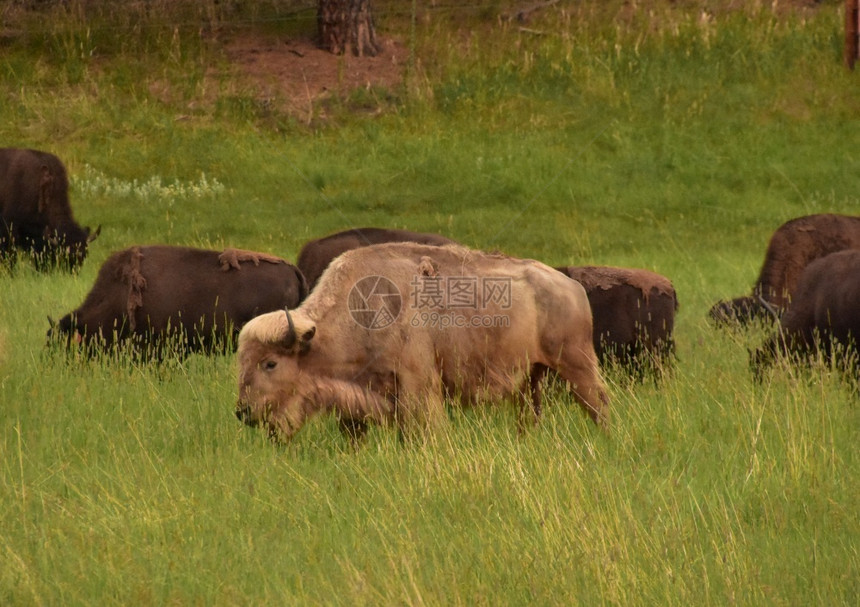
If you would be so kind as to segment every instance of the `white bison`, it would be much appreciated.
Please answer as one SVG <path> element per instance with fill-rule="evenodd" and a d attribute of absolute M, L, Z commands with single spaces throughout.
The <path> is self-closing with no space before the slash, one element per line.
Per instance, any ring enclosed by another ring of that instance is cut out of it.
<path fill-rule="evenodd" d="M 524 402 L 530 398 L 536 417 L 540 415 L 540 380 L 547 369 L 553 369 L 568 383 L 576 399 L 599 425 L 606 424 L 608 400 L 592 341 L 592 317 L 586 293 L 579 283 L 538 262 L 479 252 L 455 245 L 429 246 L 406 242 L 369 246 L 344 253 L 329 266 L 313 293 L 296 310 L 272 312 L 254 318 L 242 329 L 239 339 L 239 394 L 236 415 L 248 425 L 266 424 L 273 438 L 288 439 L 300 429 L 309 417 L 320 412 L 335 412 L 344 431 L 360 435 L 367 421 L 396 423 L 406 438 L 443 420 L 446 396 L 465 405 L 517 396 Z"/>

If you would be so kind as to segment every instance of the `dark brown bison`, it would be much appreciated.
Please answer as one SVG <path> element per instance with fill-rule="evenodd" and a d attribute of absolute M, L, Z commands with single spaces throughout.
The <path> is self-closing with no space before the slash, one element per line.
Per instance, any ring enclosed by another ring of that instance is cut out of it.
<path fill-rule="evenodd" d="M 41 270 L 60 265 L 73 269 L 80 265 L 86 256 L 89 242 L 97 236 L 100 229 L 93 232 L 88 228 L 83 228 L 76 223 L 69 203 L 67 173 L 61 161 L 53 154 L 35 150 L 11 148 L 0 148 L 0 257 L 7 257 L 16 248 L 29 252 Z"/>
<path fill-rule="evenodd" d="M 196 351 L 222 352 L 232 345 L 242 325 L 258 314 L 297 305 L 307 294 L 306 281 L 295 266 L 280 258 L 261 253 L 231 249 L 222 252 L 173 246 L 135 246 L 112 254 L 101 267 L 94 285 L 81 306 L 61 319 L 49 333 L 59 332 L 69 342 L 83 342 L 92 351 L 130 340 L 135 349 L 158 357 L 165 348 L 185 353 Z"/>
<path fill-rule="evenodd" d="M 597 423 L 605 424 L 609 403 L 593 346 L 591 312 L 586 295 L 581 285 L 539 262 L 474 251 L 460 246 L 429 246 L 410 243 L 390 243 L 361 248 L 344 253 L 329 266 L 316 288 L 297 310 L 265 313 L 246 324 L 239 336 L 239 393 L 236 415 L 248 425 L 264 424 L 273 438 L 288 439 L 315 413 L 335 412 L 344 431 L 361 434 L 366 421 L 395 422 L 406 437 L 445 420 L 443 401 L 446 396 L 467 405 L 517 396 L 525 403 L 530 399 L 535 418 L 540 414 L 540 378 L 547 369 L 553 369 L 572 386 L 573 395 Z"/>
<path fill-rule="evenodd" d="M 658 373 L 670 362 L 674 352 L 673 334 L 675 313 L 679 307 L 675 290 L 670 280 L 662 275 L 647 270 L 602 266 L 568 266 L 555 268 L 577 281 L 585 288 L 592 309 L 594 346 L 601 364 L 617 363 L 631 370 L 636 378 L 642 379 L 646 371 Z"/>
<path fill-rule="evenodd" d="M 711 308 L 709 316 L 719 324 L 734 322 L 744 324 L 755 319 L 778 318 L 784 311 L 793 295 L 801 274 L 810 262 L 834 252 L 860 247 L 860 217 L 832 214 L 816 214 L 793 219 L 780 226 L 772 236 L 768 245 L 764 262 L 753 290 L 752 295 L 719 302 Z"/>
<path fill-rule="evenodd" d="M 297 265 L 305 276 L 312 291 L 320 277 L 331 261 L 346 251 L 374 244 L 393 242 L 412 242 L 429 245 L 458 244 L 443 236 L 430 233 L 421 233 L 397 229 L 390 229 L 371 227 L 349 229 L 306 243 L 298 254 Z"/>
<path fill-rule="evenodd" d="M 787 356 L 799 359 L 820 353 L 825 360 L 832 361 L 837 352 L 841 360 L 833 362 L 849 362 L 852 369 L 857 369 L 858 340 L 860 340 L 860 250 L 845 250 L 825 256 L 810 263 L 800 276 L 793 298 L 780 321 L 779 333 L 767 340 L 761 348 L 752 353 L 751 362 L 756 378 L 760 378 L 764 370 L 779 356 Z"/>

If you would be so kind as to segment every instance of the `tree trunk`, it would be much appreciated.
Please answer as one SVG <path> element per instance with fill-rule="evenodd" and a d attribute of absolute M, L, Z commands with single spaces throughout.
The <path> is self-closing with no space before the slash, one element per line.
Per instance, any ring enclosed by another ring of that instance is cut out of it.
<path fill-rule="evenodd" d="M 318 11 L 318 24 L 321 47 L 335 54 L 342 54 L 348 50 L 358 56 L 376 56 L 380 50 L 377 41 L 371 13 L 370 0 L 319 0 Z"/>
<path fill-rule="evenodd" d="M 853 69 L 860 53 L 860 42 L 858 32 L 860 29 L 860 3 L 856 0 L 846 0 L 845 5 L 845 26 L 844 59 L 846 65 L 849 69 Z"/>

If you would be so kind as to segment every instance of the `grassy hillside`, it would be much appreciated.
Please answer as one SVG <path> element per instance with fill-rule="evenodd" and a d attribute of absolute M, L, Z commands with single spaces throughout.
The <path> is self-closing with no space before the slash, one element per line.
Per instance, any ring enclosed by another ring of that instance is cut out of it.
<path fill-rule="evenodd" d="M 7 3 L 0 13 L 0 145 L 40 148 L 59 154 L 69 168 L 76 219 L 103 231 L 78 275 L 36 273 L 26 261 L 0 272 L 0 598 L 3 604 L 643 604 L 856 604 L 860 595 L 858 389 L 822 364 L 807 371 L 778 367 L 758 386 L 751 381 L 747 351 L 761 342 L 765 331 L 721 332 L 706 321 L 713 301 L 747 292 L 756 278 L 768 237 L 784 220 L 815 212 L 859 213 L 860 80 L 841 65 L 841 2 L 804 3 L 668 2 L 561 2 L 532 13 L 526 23 L 509 18 L 514 3 L 428 4 L 412 13 L 403 3 L 375 2 L 379 34 L 406 50 L 400 82 L 333 88 L 298 111 L 227 51 L 237 38 L 284 43 L 313 36 L 314 10 L 295 2 Z M 648 268 L 671 278 L 680 296 L 677 369 L 661 384 L 631 384 L 611 370 L 612 431 L 601 435 L 564 394 L 553 394 L 541 425 L 520 437 L 512 405 L 450 413 L 451 426 L 422 446 L 403 447 L 390 429 L 374 429 L 360 449 L 351 448 L 328 418 L 309 424 L 289 446 L 276 446 L 235 420 L 236 378 L 233 357 L 195 357 L 155 367 L 126 360 L 76 360 L 45 349 L 46 316 L 58 317 L 79 305 L 110 252 L 140 242 L 257 249 L 293 258 L 307 239 L 359 224 L 440 232 L 467 244 L 558 264 L 607 264 Z M 357 60 L 334 58 L 335 72 L 347 73 Z"/>

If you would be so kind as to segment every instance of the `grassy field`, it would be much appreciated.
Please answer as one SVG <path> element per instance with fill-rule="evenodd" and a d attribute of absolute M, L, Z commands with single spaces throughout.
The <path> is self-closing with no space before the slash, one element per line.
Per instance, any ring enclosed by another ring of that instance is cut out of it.
<path fill-rule="evenodd" d="M 36 273 L 26 261 L 0 272 L 0 604 L 101 604 L 718 605 L 857 605 L 860 600 L 860 413 L 857 390 L 824 365 L 801 371 L 779 366 L 757 386 L 748 371 L 748 353 L 766 333 L 719 331 L 708 323 L 707 310 L 717 299 L 748 293 L 756 277 L 768 237 L 784 220 L 815 212 L 860 213 L 860 79 L 841 65 L 841 2 L 822 2 L 809 11 L 775 3 L 714 2 L 704 13 L 699 2 L 561 2 L 536 13 L 527 24 L 506 20 L 507 3 L 478 1 L 411 12 L 392 2 L 375 2 L 380 35 L 400 38 L 411 52 L 405 84 L 388 90 L 364 89 L 322 101 L 312 122 L 267 107 L 253 90 L 240 87 L 217 33 L 311 35 L 314 13 L 292 3 L 150 3 L 150 13 L 75 0 L 41 14 L 10 2 L 0 8 L 0 145 L 50 149 L 68 164 L 76 218 L 103 231 L 78 275 Z M 606 264 L 648 268 L 671 278 L 679 295 L 677 368 L 662 384 L 632 384 L 611 371 L 612 429 L 601 434 L 565 395 L 553 394 L 540 425 L 521 437 L 512 405 L 450 412 L 450 426 L 423 445 L 402 446 L 393 431 L 377 427 L 357 450 L 342 438 L 330 418 L 311 422 L 288 446 L 277 446 L 235 420 L 236 378 L 234 357 L 193 357 L 152 367 L 127 360 L 75 360 L 45 349 L 46 316 L 59 317 L 80 304 L 109 253 L 132 244 L 159 243 L 258 249 L 294 259 L 305 240 L 358 224 L 439 232 L 470 245 L 558 264 Z"/>

